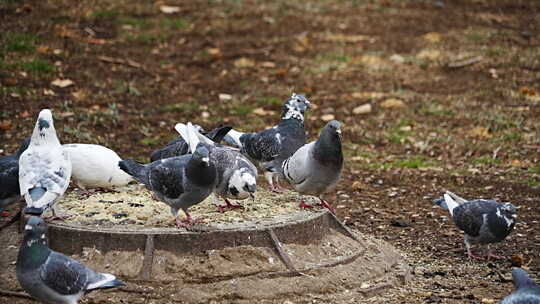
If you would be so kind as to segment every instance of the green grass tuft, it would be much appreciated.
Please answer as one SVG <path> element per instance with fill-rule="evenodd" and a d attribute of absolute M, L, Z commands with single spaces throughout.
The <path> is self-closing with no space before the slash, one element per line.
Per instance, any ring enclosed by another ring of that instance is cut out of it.
<path fill-rule="evenodd" d="M 39 59 L 36 58 L 29 62 L 23 62 L 18 65 L 25 71 L 28 72 L 35 74 L 46 74 L 54 71 L 56 69 L 55 68 L 52 64 L 47 61 Z"/>
<path fill-rule="evenodd" d="M 24 52 L 28 53 L 30 52 L 34 52 L 36 48 L 35 45 L 36 36 L 31 34 L 18 33 L 7 35 L 7 39 L 4 43 L 4 47 L 5 51 L 12 52 Z"/>

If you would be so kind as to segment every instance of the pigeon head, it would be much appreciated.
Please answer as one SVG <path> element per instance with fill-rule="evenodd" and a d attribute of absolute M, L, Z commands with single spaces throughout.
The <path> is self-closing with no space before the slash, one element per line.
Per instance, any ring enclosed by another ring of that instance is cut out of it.
<path fill-rule="evenodd" d="M 506 202 L 507 203 L 503 203 L 501 207 L 499 209 L 502 215 L 512 223 L 514 223 L 517 217 L 517 209 L 512 203 Z"/>
<path fill-rule="evenodd" d="M 333 145 L 337 145 L 341 146 L 341 140 L 342 136 L 341 125 L 339 121 L 335 120 L 328 122 L 321 132 L 320 138 L 324 141 L 329 143 Z"/>
<path fill-rule="evenodd" d="M 343 160 L 342 148 L 341 141 L 341 125 L 339 121 L 333 120 L 326 124 L 322 130 L 320 134 L 319 138 L 316 142 L 314 156 L 319 162 L 326 163 L 342 164 Z"/>
<path fill-rule="evenodd" d="M 24 227 L 24 232 L 25 238 L 43 240 L 42 244 L 43 243 L 46 244 L 46 237 L 47 227 L 44 221 L 41 217 L 34 216 L 30 216 Z M 27 245 L 31 245 L 33 244 L 29 244 Z"/>
<path fill-rule="evenodd" d="M 302 121 L 304 120 L 304 113 L 309 107 L 311 103 L 305 96 L 293 93 L 291 97 L 285 102 L 283 109 L 282 119 L 292 119 L 290 118 L 296 119 Z"/>
<path fill-rule="evenodd" d="M 249 196 L 253 197 L 256 190 L 256 179 L 254 175 L 246 168 L 240 168 L 234 172 L 229 180 L 228 190 L 229 194 L 230 194 L 236 198 L 240 199 L 244 199 Z"/>
<path fill-rule="evenodd" d="M 54 126 L 52 114 L 51 110 L 47 109 L 40 110 L 40 112 L 37 120 L 35 126 L 31 139 L 31 145 L 39 145 L 44 143 L 55 142 L 59 143 Z"/>
<path fill-rule="evenodd" d="M 203 167 L 208 167 L 210 164 L 209 151 L 206 147 L 202 145 L 198 145 L 196 149 L 193 154 L 192 158 L 198 160 Z"/>

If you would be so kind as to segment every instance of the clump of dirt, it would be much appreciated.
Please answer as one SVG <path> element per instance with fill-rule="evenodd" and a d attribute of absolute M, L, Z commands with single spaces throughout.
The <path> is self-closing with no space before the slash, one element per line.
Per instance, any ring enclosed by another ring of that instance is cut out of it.
<path fill-rule="evenodd" d="M 89 194 L 78 191 L 70 191 L 55 204 L 55 208 L 58 213 L 68 216 L 65 223 L 69 225 L 80 226 L 97 226 L 101 228 L 140 229 L 151 227 L 174 227 L 174 221 L 168 205 L 152 198 L 151 193 L 140 184 L 132 184 L 112 192 L 98 192 Z M 312 196 L 301 195 L 290 190 L 280 194 L 267 191 L 260 186 L 255 199 L 249 199 L 238 201 L 232 200 L 233 204 L 239 204 L 244 208 L 226 212 L 219 212 L 213 202 L 216 198 L 212 195 L 202 202 L 190 208 L 190 213 L 193 217 L 203 220 L 208 226 L 218 229 L 227 229 L 230 225 L 235 227 L 258 224 L 275 218 L 299 212 L 298 203 L 302 200 L 315 206 L 319 200 Z"/>

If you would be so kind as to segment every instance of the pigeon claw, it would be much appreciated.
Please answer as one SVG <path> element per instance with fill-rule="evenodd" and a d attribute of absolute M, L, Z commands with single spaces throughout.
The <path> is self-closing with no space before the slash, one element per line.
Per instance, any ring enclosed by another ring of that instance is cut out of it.
<path fill-rule="evenodd" d="M 197 223 L 203 223 L 205 222 L 201 219 L 198 219 L 192 218 L 188 213 L 187 218 L 184 219 L 176 218 L 175 221 L 177 227 L 190 227 L 192 224 Z"/>
<path fill-rule="evenodd" d="M 236 204 L 236 205 L 231 203 L 228 199 L 225 199 L 226 204 L 225 206 L 219 205 L 221 206 L 217 206 L 219 212 L 222 213 L 223 213 L 229 210 L 238 209 L 244 209 L 244 207 L 240 205 Z"/>
<path fill-rule="evenodd" d="M 336 210 L 327 202 L 321 199 L 319 205 L 329 210 L 331 213 L 336 214 Z"/>
<path fill-rule="evenodd" d="M 311 205 L 306 204 L 305 201 L 304 202 L 303 199 L 299 205 L 300 208 L 305 209 L 312 209 L 315 208 Z"/>
<path fill-rule="evenodd" d="M 0 215 L 2 216 L 0 217 L 8 217 L 10 215 L 8 211 L 2 211 Z"/>

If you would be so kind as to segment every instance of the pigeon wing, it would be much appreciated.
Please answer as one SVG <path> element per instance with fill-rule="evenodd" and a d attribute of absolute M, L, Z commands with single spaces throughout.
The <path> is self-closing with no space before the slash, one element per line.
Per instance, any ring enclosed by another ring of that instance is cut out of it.
<path fill-rule="evenodd" d="M 149 178 L 152 190 L 167 198 L 177 198 L 187 190 L 184 187 L 185 167 L 187 164 L 187 160 L 192 156 L 181 157 L 169 158 L 161 161 L 161 163 L 155 166 L 150 169 Z"/>
<path fill-rule="evenodd" d="M 280 133 L 274 128 L 255 133 L 252 133 L 243 135 L 240 139 L 242 141 L 243 151 L 250 157 L 258 161 L 265 162 L 271 161 L 278 157 L 282 146 L 282 137 Z"/>
<path fill-rule="evenodd" d="M 89 275 L 90 274 L 89 269 L 75 260 L 61 254 L 52 251 L 51 253 L 46 261 L 40 269 L 40 278 L 47 287 L 62 295 L 69 295 L 76 294 L 82 291 L 84 291 L 88 283 Z"/>
<path fill-rule="evenodd" d="M 313 142 L 303 146 L 299 149 L 289 158 L 283 162 L 282 166 L 283 174 L 288 181 L 292 184 L 299 184 L 305 181 L 312 173 L 312 168 L 310 165 L 313 160 L 312 154 L 312 150 L 314 146 L 315 142 Z"/>
<path fill-rule="evenodd" d="M 3 162 L 4 159 L 0 160 L 0 200 L 9 198 L 20 194 L 19 187 L 18 174 L 19 168 L 16 160 L 10 156 L 7 157 L 11 158 Z"/>
<path fill-rule="evenodd" d="M 491 212 L 495 212 L 496 208 L 491 201 L 483 200 L 474 200 L 460 205 L 454 209 L 453 218 L 455 223 L 458 228 L 462 230 L 467 234 L 474 237 L 479 235 L 481 227 L 484 223 L 485 219 L 485 215 Z"/>

